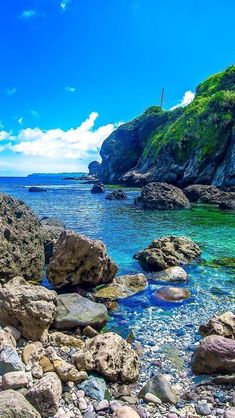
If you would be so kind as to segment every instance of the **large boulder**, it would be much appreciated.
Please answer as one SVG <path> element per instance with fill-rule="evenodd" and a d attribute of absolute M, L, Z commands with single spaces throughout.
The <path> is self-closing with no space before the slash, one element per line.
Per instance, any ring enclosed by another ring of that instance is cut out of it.
<path fill-rule="evenodd" d="M 147 279 L 144 274 L 140 273 L 139 274 L 127 275 L 116 277 L 111 284 L 105 286 L 98 290 L 94 293 L 94 297 L 99 300 L 103 300 L 106 301 L 120 299 L 125 298 L 141 291 L 145 289 L 147 285 Z"/>
<path fill-rule="evenodd" d="M 17 277 L 0 287 L 0 319 L 4 324 L 13 326 L 20 330 L 23 336 L 28 339 L 35 341 L 46 338 L 48 329 L 51 323 L 53 322 L 56 311 L 55 300 L 56 302 L 56 292 L 47 289 L 41 286 L 37 286 L 31 285 L 21 277 Z"/>
<path fill-rule="evenodd" d="M 113 279 L 117 271 L 117 265 L 108 257 L 105 244 L 102 241 L 94 240 L 88 238 L 71 231 L 64 231 L 61 235 L 56 247 L 54 255 L 50 261 L 47 272 L 48 279 L 55 287 L 61 287 L 70 284 L 75 285 L 84 283 L 92 286 L 109 282 Z"/>
<path fill-rule="evenodd" d="M 108 194 L 106 197 L 107 200 L 123 200 L 127 199 L 127 195 L 125 194 L 123 190 L 119 189 L 117 190 L 115 190 Z"/>
<path fill-rule="evenodd" d="M 235 341 L 231 339 L 216 335 L 210 335 L 212 336 L 205 337 L 197 347 L 193 355 L 192 362 L 192 368 L 194 373 L 199 374 L 227 373 L 235 372 Z"/>
<path fill-rule="evenodd" d="M 47 418 L 47 417 L 55 415 L 59 407 L 59 403 L 61 398 L 62 392 L 62 387 L 60 379 L 57 377 L 56 373 L 52 372 L 51 373 L 47 373 L 29 389 L 26 395 L 27 400 L 38 410 L 43 417 Z"/>
<path fill-rule="evenodd" d="M 201 255 L 201 251 L 198 245 L 193 242 L 190 238 L 184 237 L 171 236 L 167 236 L 159 239 L 154 240 L 149 246 L 142 251 L 139 252 L 133 257 L 140 261 L 143 266 L 146 270 L 155 271 L 160 271 L 172 266 L 184 265 L 189 263 L 196 259 Z"/>
<path fill-rule="evenodd" d="M 92 188 L 91 191 L 91 193 L 95 194 L 104 193 L 105 191 L 105 186 L 101 183 L 95 183 Z"/>
<path fill-rule="evenodd" d="M 159 373 L 158 373 L 154 376 L 143 386 L 138 395 L 139 398 L 143 398 L 144 399 L 146 394 L 149 393 L 154 395 L 159 398 L 162 402 L 167 403 L 176 404 L 177 402 L 177 398 L 170 384 L 165 376 Z"/>
<path fill-rule="evenodd" d="M 182 190 L 170 184 L 164 183 L 153 182 L 148 184 L 142 188 L 141 196 L 135 199 L 135 204 L 140 206 L 144 209 L 171 210 L 174 209 L 190 208 L 190 203 L 185 195 Z"/>
<path fill-rule="evenodd" d="M 3 418 L 41 418 L 40 414 L 25 398 L 22 394 L 17 391 L 13 390 L 5 390 L 0 393 L 0 417 Z"/>
<path fill-rule="evenodd" d="M 235 339 L 235 315 L 231 312 L 226 312 L 220 315 L 216 315 L 212 318 L 206 324 L 202 324 L 199 328 L 199 330 L 200 334 L 204 337 L 211 335 L 218 335 L 229 338 L 234 339 Z"/>
<path fill-rule="evenodd" d="M 122 382 L 124 383 L 133 382 L 137 380 L 139 373 L 139 362 L 138 355 L 124 339 L 118 335 L 112 332 L 109 332 L 104 334 L 100 334 L 86 341 L 84 347 L 74 357 L 75 364 L 79 370 L 94 371 L 99 373 L 111 381 L 116 382 Z"/>
<path fill-rule="evenodd" d="M 190 202 L 197 203 L 195 202 L 206 203 L 212 203 L 216 204 L 220 202 L 221 200 L 221 195 L 223 194 L 216 186 L 210 185 L 198 184 L 194 184 L 186 187 L 184 190 L 185 195 L 186 195 Z"/>
<path fill-rule="evenodd" d="M 94 302 L 76 293 L 70 294 L 65 294 L 57 296 L 57 306 L 54 325 L 58 329 L 70 329 L 78 327 L 85 327 L 89 325 L 96 327 L 100 327 L 106 323 L 108 318 L 107 308 L 102 304 Z"/>
<path fill-rule="evenodd" d="M 179 302 L 187 299 L 190 298 L 191 294 L 189 290 L 185 288 L 181 288 L 169 286 L 164 286 L 157 290 L 154 295 L 155 295 L 155 297 L 160 299 L 161 300 L 173 302 Z"/>
<path fill-rule="evenodd" d="M 41 280 L 45 260 L 44 255 L 44 251 L 43 238 L 41 232 L 39 221 L 28 206 L 27 206 L 21 201 L 1 193 L 0 194 L 0 255 L 0 281 L 5 282 L 18 275 L 22 276 L 27 280 L 32 279 L 37 280 Z"/>

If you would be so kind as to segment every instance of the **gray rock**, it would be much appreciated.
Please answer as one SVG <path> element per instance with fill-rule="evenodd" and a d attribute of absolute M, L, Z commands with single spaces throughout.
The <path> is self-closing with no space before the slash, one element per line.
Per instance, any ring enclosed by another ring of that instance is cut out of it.
<path fill-rule="evenodd" d="M 138 395 L 139 398 L 144 398 L 147 393 L 150 393 L 154 395 L 158 398 L 164 403 L 168 403 L 175 404 L 177 403 L 177 398 L 171 387 L 170 383 L 168 381 L 165 376 L 159 373 L 149 380 L 140 391 Z"/>
<path fill-rule="evenodd" d="M 200 403 L 195 406 L 196 411 L 199 415 L 204 416 L 210 415 L 212 411 L 211 410 L 211 409 L 207 403 Z"/>
<path fill-rule="evenodd" d="M 55 327 L 58 329 L 69 329 L 77 327 L 85 327 L 89 325 L 96 327 L 100 327 L 105 324 L 108 318 L 107 308 L 102 304 L 94 302 L 77 294 L 76 292 L 71 294 L 65 294 L 57 296 L 57 307 L 55 319 Z"/>
<path fill-rule="evenodd" d="M 0 354 L 0 375 L 5 375 L 6 373 L 18 371 L 24 371 L 25 368 L 16 351 L 13 347 L 7 346 L 6 346 L 1 349 Z"/>
<path fill-rule="evenodd" d="M 106 198 L 108 200 L 126 200 L 127 198 L 127 196 L 122 189 L 117 189 L 119 190 L 115 190 L 107 195 Z"/>
<path fill-rule="evenodd" d="M 100 401 L 104 400 L 107 389 L 106 383 L 104 379 L 100 377 L 91 375 L 88 379 L 81 384 L 80 383 L 79 388 L 83 390 L 85 393 L 85 395 L 89 397 L 98 401 Z"/>
<path fill-rule="evenodd" d="M 6 390 L 0 393 L 0 417 L 3 418 L 42 418 L 39 412 L 26 400 L 24 396 L 17 391 L 11 390 Z"/>
<path fill-rule="evenodd" d="M 4 390 L 9 389 L 18 389 L 24 387 L 26 387 L 28 384 L 28 379 L 26 373 L 21 371 L 18 371 L 14 372 L 9 372 L 3 375 L 2 384 Z"/>
<path fill-rule="evenodd" d="M 105 186 L 103 184 L 99 183 L 95 183 L 92 188 L 91 191 L 91 193 L 95 194 L 104 193 L 105 191 Z"/>
<path fill-rule="evenodd" d="M 190 203 L 185 195 L 182 190 L 172 185 L 165 183 L 153 183 L 148 184 L 142 188 L 141 195 L 135 199 L 135 204 L 142 207 L 144 209 L 169 210 L 177 209 L 190 208 Z"/>

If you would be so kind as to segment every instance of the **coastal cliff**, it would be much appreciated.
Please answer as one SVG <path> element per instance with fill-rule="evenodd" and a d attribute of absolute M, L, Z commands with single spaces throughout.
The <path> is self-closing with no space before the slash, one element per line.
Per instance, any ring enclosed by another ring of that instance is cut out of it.
<path fill-rule="evenodd" d="M 179 107 L 173 110 L 165 111 L 156 105 L 147 109 L 143 114 L 132 121 L 122 125 L 104 141 L 101 150 L 102 163 L 100 169 L 100 178 L 103 183 L 121 183 L 131 186 L 142 186 L 152 181 L 166 182 L 182 187 L 196 183 L 213 184 L 223 188 L 235 186 L 235 65 L 232 65 L 222 72 L 211 76 L 197 87 L 194 100 L 186 107 Z"/>

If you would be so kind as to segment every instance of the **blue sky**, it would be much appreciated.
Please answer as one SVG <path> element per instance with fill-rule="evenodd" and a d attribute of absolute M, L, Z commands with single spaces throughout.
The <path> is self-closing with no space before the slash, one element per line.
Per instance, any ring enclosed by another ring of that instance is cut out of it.
<path fill-rule="evenodd" d="M 234 62 L 234 26 L 235 0 L 85 0 L 1 0 L 0 29 L 0 174 L 24 175 L 35 171 L 50 172 L 83 170 L 91 159 L 96 158 L 102 141 L 123 121 L 127 121 L 139 114 L 147 107 L 159 103 L 161 88 L 165 88 L 164 108 L 168 109 L 180 103 L 186 91 L 194 91 L 197 84 L 208 76 L 225 68 Z"/>

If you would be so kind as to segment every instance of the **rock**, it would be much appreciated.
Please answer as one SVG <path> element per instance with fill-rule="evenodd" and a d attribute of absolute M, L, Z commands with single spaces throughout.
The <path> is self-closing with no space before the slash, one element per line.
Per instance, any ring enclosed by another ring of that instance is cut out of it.
<path fill-rule="evenodd" d="M 224 414 L 224 418 L 235 418 L 235 408 L 233 407 L 231 408 L 226 410 Z"/>
<path fill-rule="evenodd" d="M 113 417 L 120 418 L 140 418 L 140 416 L 134 409 L 129 406 L 122 406 L 118 408 L 114 411 Z"/>
<path fill-rule="evenodd" d="M 43 236 L 44 244 L 45 259 L 45 263 L 48 264 L 55 251 L 56 245 L 62 232 L 66 229 L 63 223 L 56 219 L 45 217 L 43 218 L 42 218 L 40 222 L 41 226 L 41 232 Z"/>
<path fill-rule="evenodd" d="M 45 260 L 44 255 L 43 237 L 42 236 L 39 221 L 32 211 L 23 202 L 2 193 L 0 193 L 0 233 L 1 237 L 0 244 L 0 252 L 1 256 L 0 263 L 0 282 L 6 282 L 16 276 L 21 275 L 26 279 L 41 280 Z"/>
<path fill-rule="evenodd" d="M 218 375 L 212 379 L 215 384 L 222 385 L 235 385 L 235 373 L 227 375 Z"/>
<path fill-rule="evenodd" d="M 123 190 L 119 189 L 117 190 L 115 190 L 108 194 L 106 197 L 107 200 L 123 200 L 127 199 L 127 195 L 125 194 Z"/>
<path fill-rule="evenodd" d="M 222 193 L 216 186 L 210 185 L 198 184 L 194 184 L 186 187 L 184 190 L 185 195 L 186 195 L 190 202 L 211 203 L 217 204 L 221 201 L 221 197 Z"/>
<path fill-rule="evenodd" d="M 204 324 L 199 327 L 199 332 L 203 337 L 215 334 L 215 335 L 219 335 L 224 337 L 229 338 L 235 339 L 235 315 L 231 312 L 226 312 L 218 316 L 216 314 L 212 319 L 211 318 L 207 324 Z"/>
<path fill-rule="evenodd" d="M 105 186 L 101 183 L 95 183 L 92 188 L 91 191 L 91 193 L 96 194 L 100 193 L 104 193 L 105 191 Z"/>
<path fill-rule="evenodd" d="M 205 337 L 197 347 L 193 355 L 192 362 L 192 368 L 194 373 L 199 374 L 227 373 L 235 372 L 235 342 L 234 340 L 216 335 L 210 335 L 212 336 Z"/>
<path fill-rule="evenodd" d="M 45 351 L 43 346 L 41 342 L 35 342 L 27 345 L 23 348 L 22 355 L 22 359 L 25 364 L 31 367 L 33 367 L 38 364 L 41 358 L 45 355 Z"/>
<path fill-rule="evenodd" d="M 135 199 L 135 204 L 142 207 L 144 209 L 169 210 L 186 208 L 190 208 L 190 203 L 183 191 L 176 187 L 172 185 L 165 183 L 153 183 L 148 184 L 142 188 L 141 196 Z"/>
<path fill-rule="evenodd" d="M 7 325 L 13 326 L 20 330 L 23 336 L 28 339 L 35 341 L 46 338 L 47 336 L 48 329 L 54 318 L 56 310 L 55 304 L 56 296 L 56 292 L 47 289 L 41 286 L 34 286 L 29 284 L 22 277 L 16 277 L 3 286 L 0 285 L 0 320 Z"/>
<path fill-rule="evenodd" d="M 106 391 L 107 391 L 107 387 L 104 379 L 100 377 L 90 375 L 87 380 L 86 380 L 81 384 L 78 386 L 85 392 L 86 396 L 87 396 L 98 401 L 102 401 L 104 399 Z"/>
<path fill-rule="evenodd" d="M 200 402 L 202 403 L 197 404 L 195 408 L 197 413 L 202 416 L 206 416 L 211 414 L 211 409 L 207 403 L 203 402 L 204 403 Z"/>
<path fill-rule="evenodd" d="M 140 391 L 138 395 L 139 398 L 144 398 L 147 393 L 150 393 L 154 395 L 160 399 L 163 403 L 167 403 L 176 404 L 177 402 L 177 398 L 175 394 L 172 389 L 170 384 L 164 375 L 163 375 L 159 373 L 152 378 L 148 381 Z"/>
<path fill-rule="evenodd" d="M 47 189 L 35 186 L 30 187 L 28 188 L 28 192 L 38 193 L 41 192 L 46 192 L 47 190 Z"/>
<path fill-rule="evenodd" d="M 9 372 L 3 375 L 2 385 L 4 390 L 11 389 L 18 389 L 24 387 L 25 387 L 28 385 L 28 381 L 26 373 L 22 371 L 18 371 L 14 372 Z"/>
<path fill-rule="evenodd" d="M 184 300 L 190 298 L 191 294 L 189 290 L 185 288 L 180 288 L 169 286 L 164 286 L 157 290 L 154 294 L 154 296 L 162 300 L 176 302 Z"/>
<path fill-rule="evenodd" d="M 172 266 L 174 267 L 170 267 L 160 272 L 158 272 L 152 275 L 151 278 L 154 280 L 168 282 L 183 282 L 187 281 L 188 276 L 184 269 L 182 267 L 176 266 Z"/>
<path fill-rule="evenodd" d="M 39 412 L 26 400 L 24 396 L 17 391 L 11 390 L 5 390 L 2 392 L 0 392 L 0 414 L 1 418 L 42 418 Z"/>
<path fill-rule="evenodd" d="M 92 286 L 109 282 L 113 279 L 117 271 L 117 265 L 107 256 L 106 247 L 102 241 L 96 241 L 70 231 L 64 231 L 61 235 L 56 247 L 55 253 L 50 262 L 48 268 L 47 273 L 49 281 L 56 287 L 61 287 L 67 284 L 75 285 L 84 283 Z"/>
<path fill-rule="evenodd" d="M 137 274 L 120 276 L 115 278 L 112 283 L 98 290 L 94 293 L 94 297 L 99 300 L 103 301 L 108 300 L 112 300 L 121 299 L 135 294 L 145 289 L 147 285 L 147 279 L 145 275 L 141 273 Z"/>
<path fill-rule="evenodd" d="M 101 374 L 111 381 L 116 382 L 122 382 L 124 383 L 133 382 L 137 380 L 139 373 L 139 361 L 138 356 L 127 342 L 117 334 L 110 332 L 104 334 L 100 334 L 93 338 L 86 341 L 84 347 L 74 357 L 75 364 L 79 370 L 94 371 Z"/>
<path fill-rule="evenodd" d="M 57 307 L 55 319 L 55 327 L 58 329 L 70 329 L 78 327 L 85 327 L 89 325 L 95 327 L 100 327 L 105 324 L 108 318 L 107 308 L 103 305 L 99 303 L 94 302 L 75 293 L 71 294 L 67 294 L 59 295 L 57 299 Z"/>
<path fill-rule="evenodd" d="M 151 393 L 146 393 L 144 396 L 144 400 L 149 403 L 153 403 L 157 405 L 160 404 L 162 404 L 162 401 L 156 396 Z"/>
<path fill-rule="evenodd" d="M 231 210 L 235 210 L 235 193 L 233 193 L 233 196 L 229 198 L 229 197 L 225 200 L 220 203 L 219 207 L 220 209 Z"/>
<path fill-rule="evenodd" d="M 65 346 L 77 348 L 81 348 L 84 344 L 83 340 L 82 340 L 71 335 L 69 335 L 59 332 L 54 332 L 50 334 L 49 335 L 49 341 L 52 346 Z"/>
<path fill-rule="evenodd" d="M 94 176 L 98 178 L 99 178 L 100 173 L 100 169 L 101 163 L 97 161 L 91 161 L 93 162 L 89 163 L 88 167 L 89 171 L 89 176 Z"/>
<path fill-rule="evenodd" d="M 10 326 L 6 326 L 5 328 L 4 326 L 4 331 L 11 335 L 17 342 L 21 337 L 21 332 L 17 329 L 14 327 Z"/>
<path fill-rule="evenodd" d="M 92 338 L 96 336 L 97 334 L 98 336 L 98 332 L 95 329 L 90 326 L 86 326 L 83 330 L 83 335 L 88 336 L 86 337 Z"/>
<path fill-rule="evenodd" d="M 3 347 L 4 348 L 7 346 L 13 347 L 15 350 L 16 346 L 16 342 L 15 338 L 11 334 L 4 330 L 0 330 L 0 351 Z"/>
<path fill-rule="evenodd" d="M 7 373 L 10 372 L 20 371 L 24 371 L 24 366 L 19 357 L 18 354 L 14 348 L 10 346 L 4 346 L 0 351 L 0 375 L 2 376 Z"/>
<path fill-rule="evenodd" d="M 139 252 L 133 257 L 140 261 L 144 268 L 151 271 L 158 271 L 163 270 L 169 267 L 187 264 L 198 258 L 200 256 L 201 252 L 200 248 L 190 238 L 184 237 L 171 236 L 167 236 L 159 239 L 154 240 L 149 246 L 142 251 Z"/>
<path fill-rule="evenodd" d="M 58 409 L 62 393 L 62 386 L 60 380 L 55 373 L 47 373 L 29 389 L 26 395 L 27 400 L 39 411 L 42 417 L 46 417 L 55 415 Z"/>

